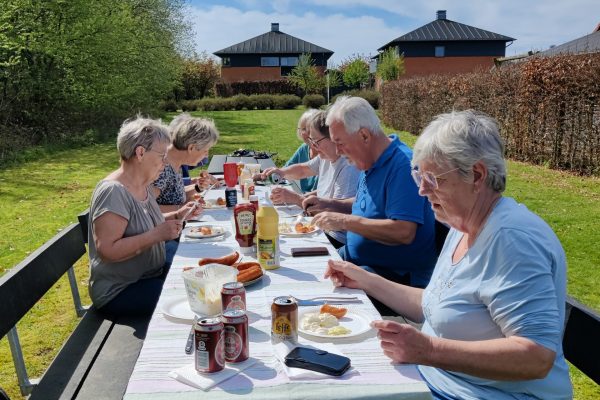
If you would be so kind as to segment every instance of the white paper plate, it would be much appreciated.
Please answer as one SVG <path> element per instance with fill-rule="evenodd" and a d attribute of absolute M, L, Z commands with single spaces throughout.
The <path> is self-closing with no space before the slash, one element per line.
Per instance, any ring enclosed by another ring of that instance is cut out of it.
<path fill-rule="evenodd" d="M 191 309 L 186 295 L 182 297 L 175 297 L 170 299 L 163 303 L 162 308 L 163 315 L 180 321 L 189 323 L 193 323 L 194 316 L 196 315 Z"/>
<path fill-rule="evenodd" d="M 291 218 L 279 223 L 279 231 L 280 235 L 285 236 L 295 237 L 306 236 L 312 235 L 320 231 L 319 227 L 313 226 L 315 229 L 309 232 L 305 233 L 300 233 L 295 231 L 295 227 L 296 219 Z M 303 224 L 309 223 L 312 221 L 313 217 L 304 217 L 302 220 Z"/>
<path fill-rule="evenodd" d="M 355 337 L 371 330 L 370 323 L 373 318 L 363 311 L 349 309 L 346 315 L 338 321 L 340 325 L 351 330 L 351 333 L 343 335 L 324 335 L 309 331 L 304 330 L 300 327 L 303 316 L 308 313 L 318 313 L 320 309 L 320 307 L 302 307 L 298 314 L 298 320 L 299 326 L 298 331 L 302 334 L 309 337 L 315 337 L 331 339 Z M 344 307 L 343 305 L 336 307 Z"/>
<path fill-rule="evenodd" d="M 217 204 L 216 199 L 205 199 L 205 203 L 203 206 L 204 209 L 222 209 L 226 208 L 226 205 L 221 205 Z"/>
<path fill-rule="evenodd" d="M 198 239 L 210 238 L 223 235 L 225 233 L 225 229 L 221 226 L 209 225 L 199 225 L 195 226 L 186 227 L 184 231 L 184 235 L 189 238 Z M 212 233 L 207 235 L 201 233 L 200 230 L 203 227 L 208 227 L 212 229 Z"/>

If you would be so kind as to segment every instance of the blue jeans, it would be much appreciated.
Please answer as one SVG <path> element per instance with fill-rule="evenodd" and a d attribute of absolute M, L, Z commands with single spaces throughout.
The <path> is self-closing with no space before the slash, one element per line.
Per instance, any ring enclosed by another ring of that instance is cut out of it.
<path fill-rule="evenodd" d="M 162 290 L 163 285 L 168 272 L 171 266 L 173 258 L 178 246 L 178 242 L 173 240 L 165 242 L 166 260 L 161 275 L 153 278 L 142 279 L 128 286 L 113 299 L 98 310 L 102 313 L 112 317 L 125 316 L 151 315 L 155 308 Z"/>

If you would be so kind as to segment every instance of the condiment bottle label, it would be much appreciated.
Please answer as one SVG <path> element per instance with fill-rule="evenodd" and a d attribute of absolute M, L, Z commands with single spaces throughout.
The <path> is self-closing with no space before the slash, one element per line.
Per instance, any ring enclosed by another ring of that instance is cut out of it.
<path fill-rule="evenodd" d="M 250 211 L 240 211 L 236 216 L 238 230 L 241 235 L 249 235 L 253 234 L 254 230 L 254 213 Z"/>
<path fill-rule="evenodd" d="M 264 268 L 269 269 L 276 269 L 279 265 L 278 253 L 277 244 L 278 246 L 277 239 L 266 239 L 258 238 L 257 245 L 258 261 Z"/>

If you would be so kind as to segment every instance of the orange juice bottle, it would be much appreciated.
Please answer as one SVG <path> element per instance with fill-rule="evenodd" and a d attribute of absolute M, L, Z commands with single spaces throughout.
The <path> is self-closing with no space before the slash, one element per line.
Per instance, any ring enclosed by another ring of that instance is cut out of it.
<path fill-rule="evenodd" d="M 256 239 L 257 249 L 257 259 L 264 269 L 276 269 L 280 267 L 279 227 L 279 218 L 276 210 L 271 203 L 263 202 L 260 206 L 257 215 L 257 224 L 258 226 Z"/>

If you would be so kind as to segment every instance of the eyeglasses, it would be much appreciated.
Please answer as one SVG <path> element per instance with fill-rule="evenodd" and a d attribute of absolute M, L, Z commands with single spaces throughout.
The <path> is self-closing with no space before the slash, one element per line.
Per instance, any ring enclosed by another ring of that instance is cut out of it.
<path fill-rule="evenodd" d="M 411 169 L 411 174 L 417 186 L 420 187 L 423 180 L 427 184 L 435 189 L 439 189 L 438 178 L 442 176 L 460 169 L 461 168 L 456 168 L 437 175 L 427 171 L 422 173 L 416 168 Z"/>
<path fill-rule="evenodd" d="M 310 137 L 307 138 L 307 139 L 312 146 L 316 148 L 318 148 L 318 144 L 322 141 L 326 139 L 330 139 L 328 137 L 324 137 L 320 139 L 315 141 L 315 140 Z"/>
<path fill-rule="evenodd" d="M 163 163 L 166 163 L 167 159 L 167 152 L 161 152 L 151 149 L 147 149 L 147 151 L 155 152 L 161 156 L 161 159 Z"/>

